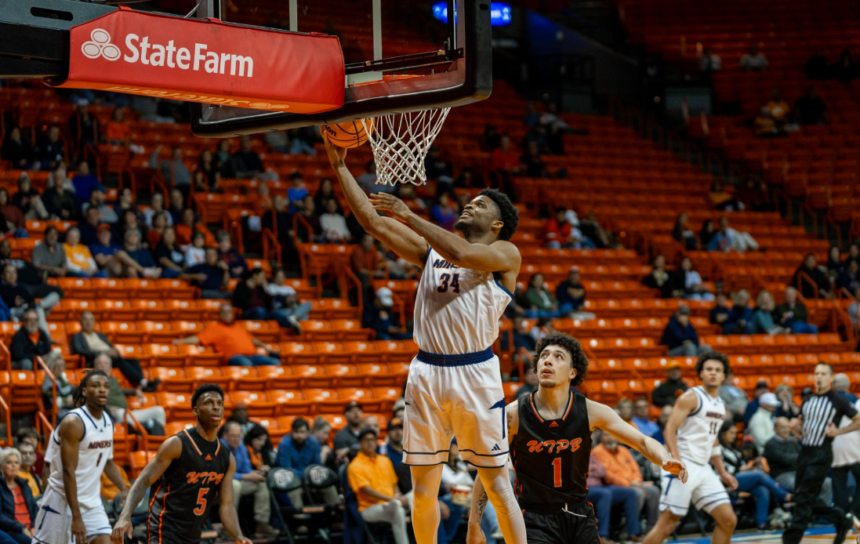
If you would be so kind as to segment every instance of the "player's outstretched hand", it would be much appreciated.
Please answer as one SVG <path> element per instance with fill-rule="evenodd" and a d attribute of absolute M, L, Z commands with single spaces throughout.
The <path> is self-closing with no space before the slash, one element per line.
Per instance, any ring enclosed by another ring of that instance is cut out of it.
<path fill-rule="evenodd" d="M 685 465 L 683 461 L 671 458 L 663 464 L 662 468 L 668 472 L 678 477 L 678 478 L 682 483 L 686 483 L 687 479 L 687 470 Z"/>
<path fill-rule="evenodd" d="M 330 163 L 333 165 L 338 162 L 344 161 L 347 154 L 347 148 L 340 147 L 333 144 L 327 138 L 324 127 L 320 126 L 320 131 Z"/>
<path fill-rule="evenodd" d="M 469 523 L 467 533 L 466 544 L 486 544 L 486 538 L 482 530 L 479 525 L 474 525 L 471 523 Z"/>
<path fill-rule="evenodd" d="M 376 193 L 370 195 L 370 201 L 373 208 L 377 210 L 386 211 L 390 212 L 397 217 L 404 218 L 410 211 L 404 202 L 394 195 L 387 193 Z"/>
<path fill-rule="evenodd" d="M 133 532 L 133 527 L 130 518 L 127 518 L 121 515 L 114 526 L 111 536 L 111 541 L 116 544 L 122 544 L 125 540 L 126 535 L 131 539 Z"/>

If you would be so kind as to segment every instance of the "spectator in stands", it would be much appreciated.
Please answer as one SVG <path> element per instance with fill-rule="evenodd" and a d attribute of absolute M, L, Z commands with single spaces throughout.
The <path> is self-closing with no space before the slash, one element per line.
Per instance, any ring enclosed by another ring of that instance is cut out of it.
<path fill-rule="evenodd" d="M 227 419 L 227 421 L 232 421 L 238 423 L 243 433 L 248 433 L 257 424 L 249 419 L 247 406 L 239 402 L 232 411 L 230 415 Z M 221 433 L 223 435 L 224 428 L 222 427 L 220 435 Z"/>
<path fill-rule="evenodd" d="M 119 222 L 119 217 L 113 208 L 112 208 L 105 203 L 105 191 L 101 188 L 94 188 L 91 193 L 89 202 L 85 202 L 82 206 L 82 210 L 85 212 L 90 207 L 96 208 L 99 213 L 99 221 L 113 225 Z"/>
<path fill-rule="evenodd" d="M 23 213 L 26 219 L 36 220 L 37 219 L 49 219 L 49 214 L 44 204 L 38 191 L 32 186 L 32 182 L 24 172 L 19 178 L 17 183 L 18 191 L 13 195 L 12 200 L 13 204 Z"/>
<path fill-rule="evenodd" d="M 860 286 L 860 263 L 856 260 L 847 261 L 841 272 L 837 282 L 837 288 L 844 289 L 850 293 L 854 293 Z"/>
<path fill-rule="evenodd" d="M 175 231 L 177 236 L 177 240 L 180 245 L 186 245 L 190 243 L 193 234 L 198 232 L 197 223 L 197 219 L 194 212 L 191 208 L 185 208 L 181 214 L 179 222 L 175 226 Z M 205 239 L 205 233 L 203 233 Z"/>
<path fill-rule="evenodd" d="M 393 310 L 394 302 L 392 291 L 386 287 L 381 287 L 375 291 L 374 299 L 372 304 L 366 307 L 364 318 L 364 326 L 373 329 L 376 333 L 377 340 L 409 340 L 413 338 L 412 333 L 408 332 L 400 323 L 400 315 Z"/>
<path fill-rule="evenodd" d="M 531 337 L 530 330 L 522 317 L 513 317 L 513 328 L 512 333 L 514 346 L 514 350 L 517 350 L 522 347 L 530 351 L 534 350 L 536 344 L 535 340 Z M 503 343 L 507 338 L 503 338 Z"/>
<path fill-rule="evenodd" d="M 77 224 L 81 238 L 81 242 L 91 247 L 99 241 L 98 232 L 101 224 L 97 208 L 90 207 L 84 212 L 82 220 Z M 103 224 L 111 234 L 110 240 L 112 238 L 112 231 L 109 224 Z"/>
<path fill-rule="evenodd" d="M 309 423 L 303 417 L 298 417 L 291 423 L 291 432 L 283 437 L 278 446 L 276 466 L 291 469 L 303 473 L 305 469 L 312 465 L 322 464 L 320 456 L 321 447 L 316 438 L 309 433 Z M 303 507 L 302 489 L 300 488 L 288 494 L 294 507 Z"/>
<path fill-rule="evenodd" d="M 333 446 L 337 459 L 338 464 L 344 461 L 350 448 L 358 445 L 358 438 L 363 419 L 363 411 L 360 405 L 356 401 L 351 401 L 346 405 L 344 415 L 347 425 L 336 433 L 333 442 Z"/>
<path fill-rule="evenodd" d="M 233 173 L 231 161 L 232 154 L 231 150 L 232 146 L 232 140 L 226 139 L 219 140 L 219 142 L 214 155 L 215 164 L 218 169 L 221 178 L 233 178 Z"/>
<path fill-rule="evenodd" d="M 668 356 L 673 357 L 680 356 L 693 357 L 710 350 L 710 346 L 700 345 L 699 339 L 697 333 L 690 320 L 690 308 L 685 305 L 681 305 L 673 316 L 669 320 L 663 332 L 660 343 L 668 348 Z"/>
<path fill-rule="evenodd" d="M 252 142 L 249 136 L 245 135 L 240 138 L 240 149 L 233 154 L 231 158 L 231 167 L 233 174 L 231 177 L 242 179 L 252 179 L 263 173 L 265 169 L 259 154 L 252 150 Z"/>
<path fill-rule="evenodd" d="M 18 429 L 15 439 L 18 444 L 26 443 L 31 445 L 36 451 L 36 460 L 30 470 L 31 474 L 35 476 L 36 478 L 41 479 L 44 466 L 44 453 L 38 451 L 38 449 L 42 441 L 42 437 L 38 433 L 34 427 L 22 427 Z"/>
<path fill-rule="evenodd" d="M 589 465 L 587 475 L 587 501 L 593 505 L 594 510 L 601 519 L 610 519 L 613 505 L 621 503 L 624 509 L 627 519 L 638 519 L 640 507 L 637 496 L 632 488 L 623 488 L 619 487 L 612 489 L 604 485 L 604 479 L 606 475 L 606 469 L 595 457 L 592 450 L 589 460 Z M 605 544 L 617 544 L 609 536 L 610 523 L 599 523 L 598 528 L 600 541 Z M 598 430 L 592 436 L 592 444 L 598 443 L 601 435 Z"/>
<path fill-rule="evenodd" d="M 26 219 L 22 211 L 12 204 L 7 189 L 0 187 L 0 212 L 8 223 L 14 226 L 16 237 L 27 237 L 26 224 Z"/>
<path fill-rule="evenodd" d="M 667 379 L 655 388 L 651 396 L 653 404 L 658 407 L 673 406 L 677 398 L 686 391 L 688 387 L 681 377 L 681 368 L 678 362 L 673 359 L 666 364 Z"/>
<path fill-rule="evenodd" d="M 321 446 L 321 464 L 336 468 L 332 454 L 333 450 L 329 445 L 329 437 L 331 433 L 331 425 L 323 416 L 317 416 L 311 429 L 311 435 L 315 437 Z"/>
<path fill-rule="evenodd" d="M 832 68 L 823 52 L 820 48 L 817 48 L 805 65 L 804 70 L 808 79 L 813 80 L 821 80 L 829 78 L 832 72 Z"/>
<path fill-rule="evenodd" d="M 385 452 L 396 471 L 402 462 L 403 446 L 403 420 L 397 417 L 393 417 L 388 421 L 386 429 Z"/>
<path fill-rule="evenodd" d="M 144 219 L 144 223 L 147 228 L 152 228 L 153 217 L 158 213 L 162 213 L 165 218 L 167 226 L 173 226 L 173 214 L 164 208 L 164 195 L 160 192 L 153 192 L 151 199 L 150 206 L 143 211 Z"/>
<path fill-rule="evenodd" d="M 798 459 L 801 449 L 800 441 L 791 435 L 791 425 L 788 419 L 784 417 L 779 417 L 774 419 L 774 435 L 766 444 L 764 454 L 770 468 L 771 477 L 784 489 L 790 491 L 794 489 L 794 485 Z"/>
<path fill-rule="evenodd" d="M 0 297 L 9 309 L 11 316 L 16 319 L 20 319 L 25 315 L 26 311 L 32 309 L 37 315 L 39 326 L 48 331 L 46 316 L 60 301 L 60 296 L 55 292 L 48 293 L 37 302 L 29 289 L 23 284 L 19 282 L 17 268 L 12 264 L 8 264 L 3 267 L 2 281 L 0 281 Z"/>
<path fill-rule="evenodd" d="M 286 276 L 282 266 L 273 268 L 271 281 L 267 284 L 267 290 L 272 299 L 272 305 L 273 311 L 285 316 L 293 327 L 300 331 L 300 322 L 307 319 L 312 309 L 313 305 L 309 302 L 301 302 L 298 297 L 296 290 L 290 286 L 285 284 Z"/>
<path fill-rule="evenodd" d="M 357 495 L 359 513 L 367 523 L 384 522 L 391 523 L 395 544 L 409 544 L 405 518 L 410 501 L 397 490 L 397 479 L 391 461 L 385 456 L 376 454 L 377 434 L 373 429 L 366 428 L 361 430 L 358 436 L 360 451 L 347 468 L 349 485 Z"/>
<path fill-rule="evenodd" d="M 31 444 L 26 442 L 20 442 L 17 447 L 21 455 L 21 462 L 18 476 L 26 481 L 34 497 L 38 499 L 42 495 L 41 479 L 34 476 L 31 471 L 36 462 L 37 455 L 35 447 Z"/>
<path fill-rule="evenodd" d="M 114 209 L 118 216 L 118 217 L 122 218 L 127 211 L 132 211 L 137 218 L 142 218 L 142 215 L 134 201 L 134 195 L 132 192 L 130 187 L 124 187 L 119 190 L 118 193 L 117 203 L 114 205 Z"/>
<path fill-rule="evenodd" d="M 17 544 L 29 544 L 32 540 L 34 533 L 34 522 L 36 518 L 38 507 L 27 482 L 18 475 L 21 464 L 21 453 L 15 448 L 8 447 L 0 451 L 0 470 L 3 480 L 0 486 L 0 530 L 7 535 Z"/>
<path fill-rule="evenodd" d="M 52 125 L 48 130 L 46 135 L 42 136 L 34 150 L 34 156 L 40 170 L 53 171 L 66 156 L 66 150 L 64 142 L 58 126 Z"/>
<path fill-rule="evenodd" d="M 705 250 L 711 251 L 710 246 L 712 240 L 716 234 L 716 230 L 714 222 L 711 220 L 705 220 L 699 233 L 700 247 Z"/>
<path fill-rule="evenodd" d="M 841 253 L 839 247 L 834 245 L 830 247 L 825 268 L 831 283 L 836 283 L 845 266 L 841 260 Z"/>
<path fill-rule="evenodd" d="M 544 237 L 546 241 L 546 247 L 558 249 L 559 248 L 573 248 L 578 249 L 589 248 L 591 249 L 596 248 L 594 242 L 585 236 L 579 228 L 579 221 L 574 212 L 562 207 L 558 207 L 554 218 L 550 218 L 544 228 Z"/>
<path fill-rule="evenodd" d="M 707 75 L 709 77 L 711 73 L 721 71 L 721 57 L 713 52 L 712 47 L 706 44 L 698 57 L 700 73 Z"/>
<path fill-rule="evenodd" d="M 855 78 L 860 74 L 857 63 L 854 60 L 849 50 L 845 49 L 841 53 L 837 62 L 832 69 L 833 76 L 841 83 L 846 83 Z"/>
<path fill-rule="evenodd" d="M 618 414 L 621 419 L 626 422 L 635 427 L 635 423 L 633 421 L 633 402 L 623 396 L 618 402 L 615 407 L 615 410 Z"/>
<path fill-rule="evenodd" d="M 734 422 L 726 421 L 720 429 L 719 438 L 723 462 L 728 473 L 733 475 L 738 481 L 737 492 L 749 492 L 754 497 L 756 508 L 755 519 L 757 528 L 762 531 L 766 528 L 770 506 L 771 493 L 781 502 L 791 499 L 791 495 L 776 483 L 772 477 L 764 470 L 760 459 L 757 455 L 752 459 L 747 459 L 743 452 L 736 447 L 737 433 L 737 427 Z"/>
<path fill-rule="evenodd" d="M 745 432 L 751 437 L 759 452 L 763 454 L 766 443 L 774 436 L 774 423 L 775 413 L 780 404 L 775 394 L 769 392 L 761 395 L 758 400 L 759 407 L 750 420 Z"/>
<path fill-rule="evenodd" d="M 380 262 L 377 250 L 372 236 L 366 234 L 361 240 L 359 245 L 354 249 L 351 258 L 351 264 L 353 272 L 357 275 L 364 287 L 368 286 L 371 279 L 379 279 L 384 277 L 384 271 L 380 267 Z"/>
<path fill-rule="evenodd" d="M 790 420 L 800 416 L 800 408 L 794 401 L 793 387 L 785 382 L 776 387 L 775 394 L 780 404 L 776 412 L 776 417 L 786 417 Z"/>
<path fill-rule="evenodd" d="M 774 90 L 770 100 L 762 107 L 759 115 L 755 120 L 755 132 L 758 137 L 773 137 L 786 136 L 786 126 L 789 120 L 790 108 L 787 102 L 783 99 L 779 90 Z"/>
<path fill-rule="evenodd" d="M 199 334 L 180 339 L 174 339 L 173 344 L 186 344 L 212 346 L 215 352 L 223 355 L 229 366 L 277 366 L 281 364 L 278 353 L 268 349 L 263 342 L 253 337 L 242 324 L 235 321 L 233 308 L 230 303 L 224 302 L 219 309 L 219 321 L 206 327 Z M 259 354 L 258 350 L 265 350 L 267 355 Z"/>
<path fill-rule="evenodd" d="M 255 537 L 264 539 L 276 536 L 280 533 L 269 524 L 271 512 L 270 492 L 266 482 L 266 475 L 264 471 L 253 469 L 247 449 L 242 442 L 243 434 L 240 426 L 234 422 L 226 422 L 221 440 L 224 446 L 228 448 L 235 460 L 235 471 L 233 483 L 233 493 L 234 505 L 237 510 L 242 497 L 250 495 L 254 495 L 254 519 L 256 523 L 256 530 Z"/>
<path fill-rule="evenodd" d="M 179 225 L 182 221 L 183 215 L 186 209 L 186 198 L 184 197 L 182 192 L 177 189 L 174 189 L 169 192 L 170 206 L 168 210 L 172 218 L 172 223 L 174 226 Z"/>
<path fill-rule="evenodd" d="M 96 262 L 92 256 L 88 247 L 80 243 L 80 231 L 73 227 L 66 233 L 66 241 L 63 246 L 66 257 L 65 267 L 67 271 L 66 275 L 70 277 L 82 277 L 86 278 L 97 277 L 101 278 L 108 277 L 107 273 L 99 270 Z"/>
<path fill-rule="evenodd" d="M 200 152 L 196 171 L 194 173 L 195 185 L 199 191 L 206 192 L 218 192 L 221 175 L 219 167 L 210 149 L 205 149 Z"/>
<path fill-rule="evenodd" d="M 714 238 L 724 237 L 729 243 L 729 249 L 723 248 L 721 244 L 717 244 L 725 251 L 731 249 L 740 252 L 752 251 L 760 249 L 758 243 L 748 232 L 735 230 L 729 226 L 728 217 L 724 215 L 719 219 L 719 229 Z M 710 241 L 713 245 L 714 240 Z"/>
<path fill-rule="evenodd" d="M 844 264 L 846 265 L 852 261 L 857 261 L 860 265 L 860 244 L 855 242 L 849 245 L 849 251 Z"/>
<path fill-rule="evenodd" d="M 89 112 L 89 102 L 82 98 L 77 105 L 75 112 L 70 117 L 68 125 L 70 135 L 78 143 L 78 147 L 81 149 L 88 144 L 95 146 L 98 141 L 98 120 Z"/>
<path fill-rule="evenodd" d="M 450 162 L 444 160 L 441 156 L 438 146 L 434 144 L 430 146 L 424 161 L 425 170 L 428 180 L 436 181 L 439 186 L 446 186 L 450 188 L 453 181 L 453 172 Z"/>
<path fill-rule="evenodd" d="M 277 320 L 280 326 L 287 328 L 294 327 L 298 328 L 298 324 L 295 318 L 273 310 L 272 298 L 268 291 L 267 282 L 264 271 L 260 268 L 255 268 L 245 273 L 237 285 L 232 297 L 233 307 L 242 310 L 242 320 Z"/>
<path fill-rule="evenodd" d="M 571 312 L 565 315 L 575 319 L 593 319 L 597 316 L 590 312 L 583 311 L 586 299 L 586 292 L 585 287 L 581 284 L 580 271 L 579 267 L 574 265 L 570 269 L 566 280 L 559 283 L 556 289 L 556 298 L 560 307 L 565 307 L 569 304 L 571 308 Z"/>
<path fill-rule="evenodd" d="M 90 251 L 94 259 L 101 269 L 107 272 L 109 277 L 136 277 L 129 274 L 129 269 L 133 267 L 138 266 L 122 248 L 113 242 L 113 232 L 108 224 L 103 224 L 98 227 L 97 236 L 97 242 L 90 246 Z M 90 212 L 91 216 L 95 212 Z"/>
<path fill-rule="evenodd" d="M 162 238 L 164 232 L 167 227 L 166 222 L 165 214 L 161 213 L 153 217 L 153 226 L 147 229 L 146 234 L 146 245 L 153 250 L 158 246 Z M 174 231 L 174 237 L 175 235 L 175 229 Z"/>
<path fill-rule="evenodd" d="M 155 247 L 154 256 L 158 265 L 162 270 L 161 276 L 165 278 L 175 278 L 183 276 L 185 265 L 185 255 L 177 243 L 175 231 L 172 227 L 165 227 L 160 240 Z M 166 217 L 163 213 L 158 217 Z"/>
<path fill-rule="evenodd" d="M 223 299 L 230 298 L 231 294 L 227 290 L 230 279 L 229 267 L 226 262 L 218 259 L 218 250 L 208 246 L 205 251 L 205 262 L 189 267 L 186 271 L 194 285 L 201 289 L 201 298 L 210 299 Z"/>
<path fill-rule="evenodd" d="M 573 306 L 569 303 L 561 305 L 549 289 L 546 288 L 543 273 L 537 272 L 530 277 L 528 287 L 523 298 L 523 305 L 526 309 L 525 316 L 529 318 L 536 318 L 541 317 L 556 318 L 562 316 L 567 315 L 573 311 Z"/>
<path fill-rule="evenodd" d="M 748 425 L 753 415 L 755 414 L 759 407 L 759 400 L 761 396 L 769 391 L 769 385 L 764 379 L 760 379 L 755 386 L 752 400 L 747 405 L 747 407 L 744 413 L 743 420 L 744 425 Z"/>
<path fill-rule="evenodd" d="M 658 424 L 650 419 L 650 405 L 648 399 L 643 397 L 640 397 L 634 401 L 634 413 L 633 422 L 641 433 L 649 437 L 656 433 L 659 429 Z"/>
<path fill-rule="evenodd" d="M 126 270 L 129 277 L 159 278 L 161 274 L 161 270 L 157 265 L 151 253 L 146 248 L 141 246 L 141 237 L 138 231 L 133 229 L 125 231 L 123 251 L 131 258 Z"/>
<path fill-rule="evenodd" d="M 307 189 L 303 182 L 303 177 L 301 173 L 297 171 L 290 174 L 290 179 L 291 185 L 287 192 L 287 196 L 289 203 L 289 213 L 294 214 L 303 211 L 305 199 L 309 194 Z"/>
<path fill-rule="evenodd" d="M 326 177 L 321 180 L 318 191 L 314 197 L 315 208 L 321 210 L 328 210 L 328 202 L 333 201 L 335 204 L 337 213 L 343 215 L 343 210 L 341 205 L 335 194 L 333 184 L 331 178 Z"/>
<path fill-rule="evenodd" d="M 316 212 L 314 200 L 311 195 L 306 195 L 301 203 L 303 207 L 298 216 L 302 218 L 307 224 L 307 226 L 300 221 L 297 233 L 299 238 L 304 242 L 312 242 L 323 243 L 322 230 L 319 216 Z M 290 229 L 292 224 L 292 216 L 289 212 L 286 206 L 286 200 L 278 194 L 273 200 L 275 209 L 280 223 L 282 216 L 286 218 Z"/>
<path fill-rule="evenodd" d="M 393 192 L 393 188 L 383 184 L 377 185 L 376 182 L 377 180 L 376 165 L 374 160 L 371 160 L 366 163 L 365 171 L 356 178 L 356 180 L 359 185 L 366 193 L 377 192 L 380 190 L 384 192 Z M 384 190 L 387 186 L 391 190 Z"/>
<path fill-rule="evenodd" d="M 142 403 L 147 402 L 142 393 L 143 389 L 139 386 L 131 388 L 123 388 L 117 379 L 112 373 L 112 359 L 119 358 L 102 352 L 94 358 L 93 369 L 105 372 L 109 378 L 110 389 L 106 409 L 116 424 L 128 423 L 133 426 L 135 418 L 151 435 L 164 436 L 164 427 L 166 423 L 166 413 L 164 407 L 158 406 L 134 410 L 129 410 L 127 397 L 135 397 Z M 131 417 L 126 417 L 130 411 Z"/>
<path fill-rule="evenodd" d="M 439 193 L 437 190 L 437 195 L 435 202 L 430 211 L 430 216 L 431 220 L 446 230 L 452 231 L 454 225 L 460 217 L 457 202 L 447 191 Z"/>
<path fill-rule="evenodd" d="M 66 171 L 64 166 L 60 166 L 55 170 L 49 183 L 49 186 L 41 199 L 47 212 L 52 220 L 73 220 L 77 218 L 77 212 L 78 208 L 76 199 L 73 193 L 68 191 L 64 182 L 66 178 Z"/>
<path fill-rule="evenodd" d="M 676 275 L 669 273 L 666 269 L 665 257 L 662 255 L 657 255 L 652 262 L 652 272 L 643 278 L 641 282 L 644 285 L 653 289 L 658 289 L 662 298 L 679 298 L 683 293 L 683 289 L 678 284 Z"/>
<path fill-rule="evenodd" d="M 134 388 L 146 392 L 156 392 L 162 380 L 158 379 L 151 381 L 144 377 L 139 359 L 123 357 L 121 352 L 110 342 L 106 335 L 96 330 L 96 322 L 94 314 L 88 311 L 83 311 L 80 316 L 81 331 L 71 336 L 69 346 L 72 354 L 83 357 L 88 368 L 94 366 L 95 360 L 98 356 L 103 355 L 109 357 L 112 368 L 117 368 Z"/>
<path fill-rule="evenodd" d="M 649 527 L 654 525 L 657 521 L 660 496 L 660 490 L 656 486 L 644 484 L 638 464 L 634 459 L 627 447 L 619 444 L 617 439 L 608 433 L 602 433 L 599 444 L 592 449 L 592 455 L 605 467 L 606 473 L 603 479 L 605 483 L 612 490 L 617 487 L 622 488 L 632 488 L 636 493 L 639 505 L 644 505 Z M 630 536 L 638 536 L 642 533 L 639 524 L 638 510 L 633 520 L 628 520 L 627 531 Z"/>
<path fill-rule="evenodd" d="M 24 260 L 12 258 L 12 249 L 9 240 L 2 240 L 0 243 L 0 266 L 12 265 L 17 269 L 18 275 L 18 281 L 25 286 L 34 298 L 42 298 L 53 292 L 62 299 L 64 292 L 58 287 L 45 283 L 46 274 L 38 269 L 31 263 Z"/>
<path fill-rule="evenodd" d="M 834 294 L 832 291 L 832 286 L 824 270 L 818 266 L 816 257 L 814 253 L 810 253 L 806 255 L 803 263 L 797 269 L 791 281 L 791 285 L 797 287 L 798 285 L 802 296 L 807 299 L 822 298 L 834 298 Z"/>
<path fill-rule="evenodd" d="M 205 263 L 205 257 L 206 253 L 205 244 L 205 236 L 203 233 L 195 231 L 192 235 L 191 242 L 187 247 L 184 254 L 185 262 L 185 266 L 188 268 Z"/>
<path fill-rule="evenodd" d="M 111 119 L 105 127 L 105 131 L 104 136 L 107 143 L 112 145 L 129 146 L 131 142 L 130 140 L 131 130 L 129 125 L 125 119 L 124 108 L 118 107 L 112 112 Z"/>
<path fill-rule="evenodd" d="M 308 133 L 300 129 L 288 129 L 286 134 L 290 143 L 288 154 L 293 155 L 304 154 L 302 155 L 316 156 L 317 152 L 313 145 L 313 139 L 308 137 Z"/>
<path fill-rule="evenodd" d="M 0 160 L 9 161 L 13 169 L 19 169 L 23 170 L 28 169 L 32 165 L 33 157 L 33 150 L 27 143 L 22 136 L 21 130 L 17 127 L 12 127 L 3 143 L 2 149 L 0 149 Z"/>
<path fill-rule="evenodd" d="M 525 176 L 532 178 L 550 177 L 546 164 L 542 157 L 540 148 L 537 142 L 533 141 L 528 143 L 524 154 L 521 159 L 524 169 Z"/>
<path fill-rule="evenodd" d="M 344 243 L 349 243 L 351 240 L 351 234 L 344 216 L 338 212 L 338 204 L 336 199 L 333 198 L 326 201 L 326 212 L 320 216 L 320 224 L 323 235 L 329 242 Z"/>
<path fill-rule="evenodd" d="M 275 466 L 276 456 L 270 437 L 265 427 L 255 423 L 244 435 L 244 443 L 248 451 L 251 462 L 254 469 L 263 471 L 267 473 Z"/>
<path fill-rule="evenodd" d="M 520 175 L 524 169 L 520 162 L 520 158 L 515 151 L 511 147 L 510 136 L 506 133 L 502 133 L 499 139 L 499 146 L 492 153 L 492 170 L 500 174 L 506 183 L 510 177 Z"/>
<path fill-rule="evenodd" d="M 185 164 L 182 149 L 179 147 L 174 147 L 171 151 L 171 156 L 169 160 L 160 160 L 159 155 L 164 146 L 160 144 L 154 149 L 150 159 L 150 166 L 155 169 L 160 171 L 165 181 L 172 187 L 181 191 L 184 197 L 190 192 L 192 175 L 191 172 Z"/>
<path fill-rule="evenodd" d="M 692 260 L 687 255 L 682 258 L 680 269 L 677 272 L 679 277 L 676 281 L 684 286 L 684 297 L 691 300 L 714 300 L 714 295 L 702 283 L 702 279 L 698 272 L 693 269 Z"/>
<path fill-rule="evenodd" d="M 850 392 L 850 380 L 847 374 L 843 373 L 839 373 L 834 376 L 833 389 L 837 394 L 845 399 L 852 404 L 857 402 L 858 396 Z"/>
<path fill-rule="evenodd" d="M 723 334 L 747 334 L 747 327 L 752 323 L 753 315 L 753 311 L 750 305 L 750 294 L 745 290 L 741 290 L 735 295 L 733 305 L 727 317 L 722 324 Z"/>
<path fill-rule="evenodd" d="M 687 213 L 681 212 L 676 219 L 672 234 L 673 239 L 674 239 L 683 245 L 686 250 L 696 250 L 698 247 L 698 243 L 695 234 L 688 227 L 688 218 Z"/>
<path fill-rule="evenodd" d="M 20 370 L 31 371 L 35 369 L 35 359 L 40 356 L 46 364 L 50 366 L 59 355 L 51 349 L 51 340 L 46 328 L 41 328 L 39 324 L 39 316 L 34 309 L 26 309 L 21 318 L 22 326 L 13 335 L 9 345 L 10 357 L 13 370 Z"/>
<path fill-rule="evenodd" d="M 818 327 L 808 323 L 808 315 L 807 310 L 804 304 L 797 300 L 797 289 L 789 285 L 785 291 L 785 302 L 776 307 L 774 311 L 774 319 L 779 326 L 786 328 L 798 334 L 818 334 Z"/>
<path fill-rule="evenodd" d="M 272 153 L 288 153 L 289 149 L 289 140 L 285 131 L 270 131 L 265 133 L 264 140 L 267 146 Z"/>
<path fill-rule="evenodd" d="M 749 46 L 748 52 L 741 57 L 739 63 L 741 69 L 749 71 L 762 71 L 768 66 L 768 62 L 766 58 L 758 49 L 758 45 L 752 42 Z"/>
<path fill-rule="evenodd" d="M 232 248 L 231 235 L 226 231 L 220 231 L 217 236 L 219 256 L 219 259 L 227 263 L 232 278 L 236 278 L 240 277 L 248 271 L 248 266 L 243 256 L 234 248 Z"/>
<path fill-rule="evenodd" d="M 825 103 L 817 94 L 814 86 L 811 86 L 807 89 L 807 93 L 796 101 L 795 106 L 795 111 L 797 119 L 801 124 L 806 125 L 829 124 L 829 117 Z"/>
<path fill-rule="evenodd" d="M 773 208 L 769 201 L 768 187 L 765 181 L 752 178 L 746 179 L 741 187 L 735 191 L 734 197 L 739 204 L 744 210 L 759 211 L 769 211 Z"/>
<path fill-rule="evenodd" d="M 719 395 L 724 402 L 728 410 L 732 413 L 734 421 L 741 421 L 745 412 L 749 400 L 747 394 L 739 387 L 734 383 L 732 374 L 728 371 L 720 388 Z"/>
<path fill-rule="evenodd" d="M 535 343 L 539 342 L 542 338 L 556 331 L 553 326 L 552 318 L 546 317 L 539 317 L 534 326 L 529 333 Z"/>
<path fill-rule="evenodd" d="M 529 361 L 525 361 L 524 370 L 524 375 L 522 383 L 516 391 L 515 395 L 516 399 L 520 399 L 524 397 L 528 397 L 531 393 L 537 391 L 539 380 L 533 365 Z"/>
<path fill-rule="evenodd" d="M 771 335 L 788 333 L 791 330 L 774 323 L 774 316 L 775 304 L 772 296 L 768 291 L 764 290 L 758 294 L 756 304 L 756 309 L 753 314 L 753 319 L 748 328 L 748 332 L 752 334 L 767 334 Z"/>
<path fill-rule="evenodd" d="M 90 165 L 85 161 L 80 161 L 77 166 L 77 171 L 72 180 L 75 197 L 78 204 L 82 204 L 90 201 L 92 191 L 98 188 L 104 191 L 104 188 L 96 176 L 92 175 L 90 171 Z"/>
<path fill-rule="evenodd" d="M 51 373 L 56 379 L 56 391 L 54 389 L 54 382 L 50 375 L 46 374 L 41 387 L 43 402 L 46 407 L 51 407 L 53 403 L 57 410 L 57 415 L 58 419 L 62 419 L 70 411 L 75 408 L 74 395 L 77 389 L 76 386 L 70 383 L 66 375 L 66 363 L 62 356 L 55 356 L 49 368 Z M 54 404 L 54 393 L 56 392 L 56 401 Z"/>

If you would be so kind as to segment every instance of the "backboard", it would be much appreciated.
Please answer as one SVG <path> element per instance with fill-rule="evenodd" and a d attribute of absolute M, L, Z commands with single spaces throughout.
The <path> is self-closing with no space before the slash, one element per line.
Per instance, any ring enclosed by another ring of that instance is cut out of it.
<path fill-rule="evenodd" d="M 228 136 L 347 121 L 389 112 L 404 112 L 444 106 L 459 106 L 487 98 L 492 90 L 492 62 L 490 8 L 490 0 L 447 0 L 447 13 L 456 13 L 456 17 L 438 18 L 440 9 L 430 4 L 399 0 L 202 0 L 193 17 L 216 17 L 226 22 L 291 32 L 337 34 L 340 39 L 346 65 L 346 87 L 343 107 L 325 113 L 309 115 L 254 110 L 204 104 L 192 104 L 192 124 L 195 134 L 209 136 Z M 157 9 L 178 14 L 180 10 L 193 8 L 195 3 L 161 1 Z"/>

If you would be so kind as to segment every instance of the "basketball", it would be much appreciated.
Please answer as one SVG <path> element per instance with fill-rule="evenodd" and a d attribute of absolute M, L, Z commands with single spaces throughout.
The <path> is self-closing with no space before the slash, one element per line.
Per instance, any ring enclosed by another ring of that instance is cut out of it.
<path fill-rule="evenodd" d="M 349 148 L 359 147 L 367 142 L 368 137 L 363 124 L 359 119 L 332 125 L 325 125 L 324 129 L 327 137 L 332 143 L 340 147 Z M 373 119 L 366 119 L 365 122 L 370 129 L 373 130 Z"/>

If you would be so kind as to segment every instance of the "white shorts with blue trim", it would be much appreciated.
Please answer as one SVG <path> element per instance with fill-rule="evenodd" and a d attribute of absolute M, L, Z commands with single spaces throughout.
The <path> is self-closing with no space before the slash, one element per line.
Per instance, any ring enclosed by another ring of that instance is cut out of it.
<path fill-rule="evenodd" d="M 688 479 L 685 485 L 675 476 L 665 470 L 661 471 L 661 480 L 662 490 L 659 507 L 660 511 L 670 510 L 676 516 L 683 517 L 687 514 L 691 501 L 697 510 L 711 511 L 718 506 L 725 503 L 730 503 L 730 499 L 722 481 L 710 465 L 699 465 L 687 459 L 682 459 L 687 467 Z"/>
<path fill-rule="evenodd" d="M 72 516 L 71 511 L 64 497 L 48 488 L 41 499 L 40 506 L 33 526 L 35 531 L 32 544 L 83 544 L 85 543 L 76 543 L 71 533 Z M 86 529 L 87 542 L 100 535 L 111 535 L 112 529 L 103 506 L 101 504 L 92 508 L 81 507 L 81 516 Z"/>
<path fill-rule="evenodd" d="M 405 397 L 406 405 L 404 414 L 403 463 L 410 465 L 435 465 L 447 462 L 452 439 L 456 438 L 461 458 L 465 461 L 479 467 L 494 468 L 505 466 L 508 452 L 505 400 L 501 379 L 499 359 L 488 349 L 483 352 L 461 355 L 439 355 L 420 352 L 410 365 Z"/>

